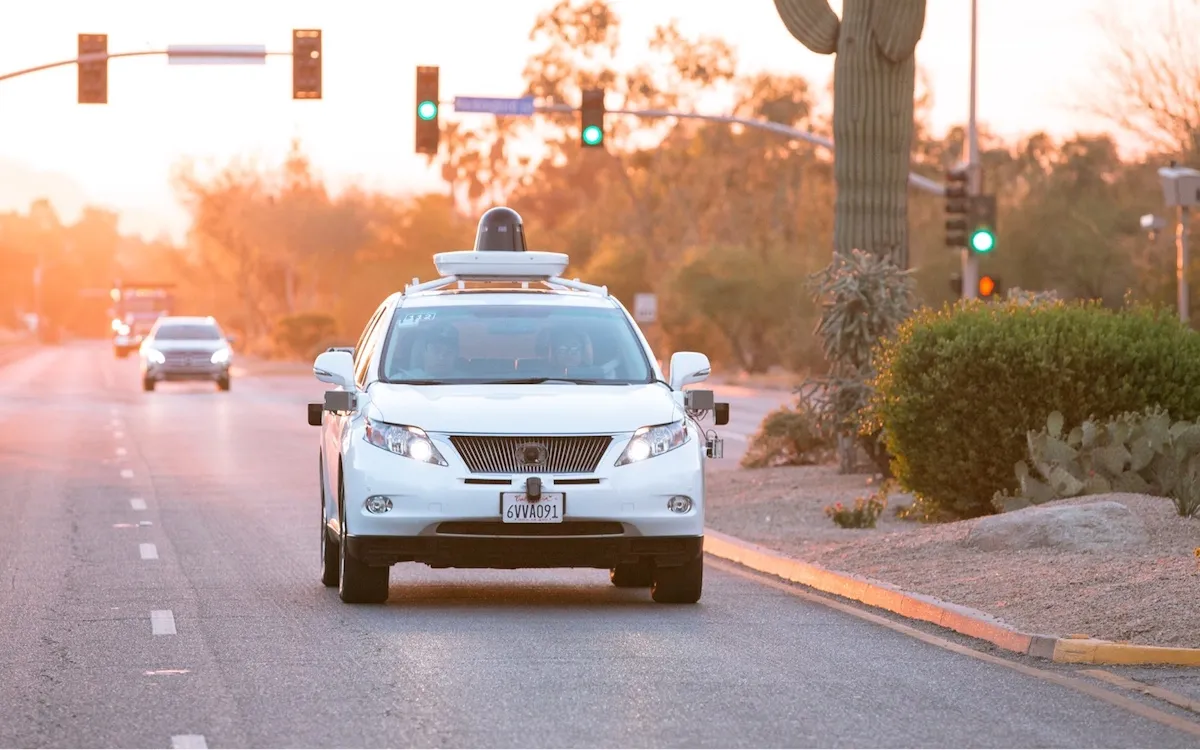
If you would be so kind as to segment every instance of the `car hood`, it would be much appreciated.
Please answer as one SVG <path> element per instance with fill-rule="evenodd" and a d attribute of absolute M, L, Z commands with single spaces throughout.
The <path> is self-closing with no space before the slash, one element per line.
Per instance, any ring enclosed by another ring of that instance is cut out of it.
<path fill-rule="evenodd" d="M 179 351 L 212 352 L 228 347 L 227 341 L 219 340 L 161 340 L 155 339 L 148 342 L 148 346 L 163 352 Z"/>
<path fill-rule="evenodd" d="M 658 384 L 646 384 L 615 386 L 562 384 L 413 386 L 375 382 L 370 388 L 370 417 L 390 423 L 414 426 L 430 432 L 452 433 L 531 434 L 539 435 L 631 432 L 643 426 L 667 423 L 682 418 L 685 412 L 675 404 L 671 391 Z"/>

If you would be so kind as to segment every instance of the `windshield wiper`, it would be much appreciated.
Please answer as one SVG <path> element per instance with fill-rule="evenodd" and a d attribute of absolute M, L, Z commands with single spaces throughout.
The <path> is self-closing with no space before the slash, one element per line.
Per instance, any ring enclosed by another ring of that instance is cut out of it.
<path fill-rule="evenodd" d="M 625 383 L 593 379 L 558 377 L 534 377 L 536 378 L 492 380 L 487 381 L 483 384 L 531 384 L 554 383 L 565 383 L 585 385 L 597 385 L 601 384 L 610 385 L 625 385 Z"/>
<path fill-rule="evenodd" d="M 433 379 L 405 379 L 403 380 L 392 380 L 387 382 L 391 384 L 416 385 L 446 385 L 450 384 L 443 380 Z"/>

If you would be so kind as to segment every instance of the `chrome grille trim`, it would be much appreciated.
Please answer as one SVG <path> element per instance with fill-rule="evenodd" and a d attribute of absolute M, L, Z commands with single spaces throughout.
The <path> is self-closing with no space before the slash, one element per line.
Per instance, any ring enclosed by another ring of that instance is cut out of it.
<path fill-rule="evenodd" d="M 611 435 L 555 436 L 474 436 L 452 435 L 449 439 L 473 474 L 573 474 L 594 472 L 613 439 Z M 526 463 L 517 456 L 518 447 L 528 443 L 542 446 L 545 450 L 545 463 Z"/>

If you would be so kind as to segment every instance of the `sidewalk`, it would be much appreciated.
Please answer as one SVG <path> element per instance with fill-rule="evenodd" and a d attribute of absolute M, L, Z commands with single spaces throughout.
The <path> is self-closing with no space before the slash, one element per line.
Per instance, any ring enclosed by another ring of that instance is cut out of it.
<path fill-rule="evenodd" d="M 840 529 L 825 515 L 823 507 L 840 501 L 847 506 L 875 489 L 866 475 L 840 476 L 832 466 L 715 471 L 708 475 L 707 524 L 728 539 L 713 534 L 712 553 L 775 574 L 789 569 L 808 585 L 877 606 L 931 622 L 967 615 L 975 629 L 991 626 L 1010 634 L 992 642 L 1007 648 L 1016 643 L 1028 654 L 1037 637 L 1042 656 L 1051 657 L 1056 639 L 1074 635 L 1071 645 L 1059 645 L 1057 660 L 1071 660 L 1070 647 L 1076 650 L 1075 660 L 1094 661 L 1099 642 L 1193 649 L 1200 648 L 1196 603 L 1200 584 L 1200 519 L 1179 518 L 1169 499 L 1130 495 L 1094 496 L 1061 501 L 1056 504 L 1080 504 L 1112 499 L 1125 505 L 1145 524 L 1148 540 L 1137 545 L 1085 552 L 1048 548 L 984 552 L 961 544 L 978 520 L 935 525 L 896 519 L 894 506 L 910 502 L 907 496 L 893 494 L 875 529 Z M 1137 663 L 1182 663 L 1200 666 L 1200 652 L 1148 655 L 1126 651 L 1121 657 Z"/>

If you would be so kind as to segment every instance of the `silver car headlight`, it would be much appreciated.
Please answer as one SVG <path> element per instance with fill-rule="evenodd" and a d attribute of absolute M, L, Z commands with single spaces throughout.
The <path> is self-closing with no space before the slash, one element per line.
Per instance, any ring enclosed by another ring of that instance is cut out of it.
<path fill-rule="evenodd" d="M 149 362 L 156 364 L 164 364 L 166 360 L 165 355 L 159 350 L 152 348 L 146 348 L 144 351 L 144 355 Z"/>
<path fill-rule="evenodd" d="M 427 434 L 419 428 L 410 426 L 389 424 L 367 418 L 365 438 L 369 443 L 385 450 L 425 463 L 443 466 L 448 465 Z"/>
<path fill-rule="evenodd" d="M 641 427 L 636 431 L 615 465 L 622 466 L 664 454 L 685 444 L 690 439 L 685 419 L 679 421 L 662 425 Z"/>
<path fill-rule="evenodd" d="M 214 352 L 209 360 L 213 364 L 223 364 L 229 362 L 231 355 L 231 350 L 228 348 L 223 348 Z"/>

